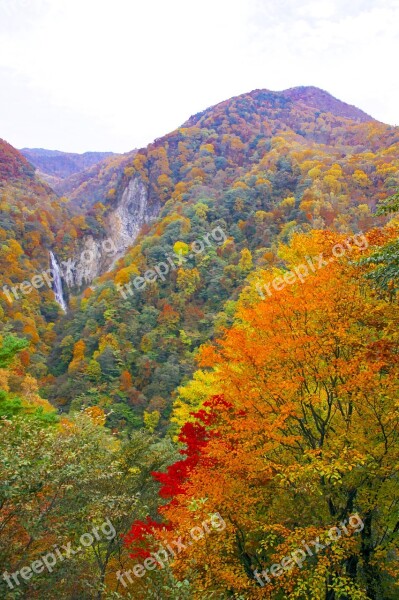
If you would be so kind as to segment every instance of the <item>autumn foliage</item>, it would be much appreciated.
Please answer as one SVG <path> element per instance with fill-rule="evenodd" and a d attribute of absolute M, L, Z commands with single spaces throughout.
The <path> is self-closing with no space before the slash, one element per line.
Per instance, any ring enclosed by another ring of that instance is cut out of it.
<path fill-rule="evenodd" d="M 199 365 L 212 370 L 220 395 L 205 402 L 193 421 L 183 427 L 179 438 L 187 458 L 170 466 L 165 474 L 155 476 L 162 484 L 161 495 L 170 501 L 160 511 L 167 524 L 180 529 L 188 528 L 194 519 L 218 510 L 229 525 L 221 541 L 220 536 L 208 539 L 206 548 L 198 543 L 173 564 L 178 577 L 195 577 L 194 589 L 216 594 L 240 594 L 252 598 L 306 597 L 319 599 L 328 589 L 333 599 L 344 588 L 347 598 L 374 598 L 378 584 L 383 580 L 386 598 L 394 598 L 398 518 L 392 511 L 391 498 L 398 497 L 396 466 L 399 454 L 397 307 L 369 286 L 354 255 L 332 261 L 313 276 L 261 300 L 253 284 L 242 293 L 234 325 L 216 345 L 203 347 Z M 253 570 L 269 567 L 307 540 L 315 538 L 356 511 L 366 524 L 360 536 L 343 536 L 325 552 L 271 582 L 263 589 L 254 578 Z M 315 232 L 309 236 L 295 235 L 290 246 L 281 250 L 286 257 L 287 268 L 310 255 L 322 252 L 327 259 L 332 259 L 331 248 L 345 237 L 325 232 Z M 371 232 L 367 238 L 371 247 L 382 246 L 396 233 Z M 193 592 L 199 599 L 202 592 Z"/>

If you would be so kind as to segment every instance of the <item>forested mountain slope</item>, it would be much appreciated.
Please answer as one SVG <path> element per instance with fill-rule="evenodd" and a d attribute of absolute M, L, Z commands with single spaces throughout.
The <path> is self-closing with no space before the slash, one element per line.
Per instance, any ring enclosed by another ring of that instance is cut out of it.
<path fill-rule="evenodd" d="M 161 417 L 161 427 L 167 426 L 172 401 L 178 387 L 192 372 L 197 348 L 219 328 L 230 323 L 237 294 L 254 266 L 266 267 L 277 263 L 275 250 L 277 242 L 288 240 L 294 231 L 330 228 L 342 233 L 366 230 L 379 222 L 372 213 L 377 202 L 391 193 L 398 185 L 399 129 L 380 123 L 319 90 L 300 88 L 281 93 L 259 90 L 231 99 L 190 118 L 181 128 L 157 140 L 136 154 L 130 167 L 126 169 L 113 197 L 105 200 L 106 211 L 117 205 L 129 182 L 139 182 L 147 189 L 149 206 L 161 206 L 158 219 L 145 227 L 132 248 L 110 273 L 105 274 L 78 299 L 72 301 L 71 312 L 56 329 L 59 338 L 48 366 L 55 383 L 46 387 L 46 393 L 59 406 L 76 408 L 93 404 L 113 409 L 108 422 L 115 427 L 141 425 L 144 412 Z M 166 275 L 143 275 L 160 264 L 169 262 Z M 197 240 L 203 240 L 202 245 L 189 246 Z M 323 112 L 326 106 L 335 112 Z"/>
<path fill-rule="evenodd" d="M 0 332 L 13 331 L 29 340 L 31 346 L 24 353 L 25 366 L 29 365 L 31 357 L 35 355 L 35 363 L 30 366 L 37 375 L 44 376 L 47 370 L 45 363 L 47 353 L 55 338 L 52 329 L 60 311 L 51 288 L 51 282 L 44 282 L 40 289 L 30 286 L 28 294 L 21 291 L 20 285 L 31 281 L 34 276 L 45 273 L 50 268 L 48 248 L 54 245 L 58 235 L 62 235 L 70 225 L 70 213 L 67 207 L 67 202 L 60 202 L 52 190 L 45 184 L 36 178 L 33 167 L 20 153 L 5 142 L 0 141 L 0 271 L 1 275 L 0 288 Z"/>

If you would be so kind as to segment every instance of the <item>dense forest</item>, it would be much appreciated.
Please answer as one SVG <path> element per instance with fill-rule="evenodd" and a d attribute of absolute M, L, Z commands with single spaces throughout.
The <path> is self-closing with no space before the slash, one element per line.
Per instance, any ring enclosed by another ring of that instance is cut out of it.
<path fill-rule="evenodd" d="M 260 89 L 228 100 L 195 115 L 177 129 L 144 148 L 122 155 L 100 155 L 78 171 L 71 158 L 62 157 L 56 183 L 42 172 L 53 155 L 41 152 L 38 166 L 0 139 L 0 596 L 10 600 L 63 598 L 73 600 L 138 598 L 235 599 L 393 600 L 398 597 L 399 482 L 398 305 L 399 128 L 388 126 L 316 88 L 297 88 L 279 93 Z M 113 246 L 109 225 L 117 229 L 115 213 L 128 220 L 125 190 L 142 190 L 148 213 L 127 250 L 115 247 L 115 258 L 94 280 L 79 288 L 61 279 L 67 310 L 56 300 L 53 255 L 61 265 L 74 265 L 87 239 Z"/>

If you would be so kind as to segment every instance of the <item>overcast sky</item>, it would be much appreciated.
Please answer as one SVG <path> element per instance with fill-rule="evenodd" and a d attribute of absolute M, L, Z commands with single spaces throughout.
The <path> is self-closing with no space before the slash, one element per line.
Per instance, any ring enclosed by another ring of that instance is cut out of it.
<path fill-rule="evenodd" d="M 90 150 L 123 152 L 145 145 L 179 126 L 191 115 L 232 96 L 259 88 L 280 90 L 299 85 L 315 85 L 387 123 L 399 126 L 399 87 L 396 62 L 399 54 L 399 0 L 165 0 L 0 0 L 0 137 L 17 147 L 39 147 L 77 152 Z"/>

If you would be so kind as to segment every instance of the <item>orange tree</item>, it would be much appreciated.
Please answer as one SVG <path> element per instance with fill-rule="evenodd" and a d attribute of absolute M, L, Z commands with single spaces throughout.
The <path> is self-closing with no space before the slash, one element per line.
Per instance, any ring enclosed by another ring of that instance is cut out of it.
<path fill-rule="evenodd" d="M 171 530 L 162 530 L 163 540 L 191 527 L 217 510 L 229 525 L 221 534 L 206 536 L 174 559 L 175 574 L 192 580 L 194 597 L 278 598 L 373 599 L 397 598 L 397 534 L 399 529 L 397 468 L 399 455 L 398 390 L 398 326 L 397 305 L 374 291 L 362 274 L 367 267 L 357 264 L 364 247 L 344 245 L 347 237 L 322 231 L 307 235 L 295 235 L 289 246 L 281 249 L 287 272 L 301 264 L 317 264 L 320 254 L 324 262 L 300 280 L 287 277 L 285 286 L 272 284 L 276 277 L 284 277 L 284 270 L 258 273 L 240 297 L 235 323 L 215 345 L 202 348 L 199 366 L 210 369 L 218 396 L 209 399 L 196 414 L 196 420 L 183 430 L 179 439 L 187 443 L 186 458 L 158 477 L 164 485 L 162 494 L 172 500 L 161 510 Z M 393 230 L 370 232 L 368 246 L 383 246 L 396 234 Z M 271 283 L 272 294 L 258 295 L 259 284 Z M 321 545 L 331 527 L 336 527 L 335 540 Z M 337 251 L 336 243 L 347 250 Z"/>

